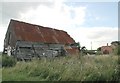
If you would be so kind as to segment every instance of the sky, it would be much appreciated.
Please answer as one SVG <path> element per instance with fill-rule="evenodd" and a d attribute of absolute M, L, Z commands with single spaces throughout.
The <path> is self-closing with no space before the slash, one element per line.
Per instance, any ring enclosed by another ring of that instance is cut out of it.
<path fill-rule="evenodd" d="M 80 42 L 81 47 L 82 46 L 84 46 L 88 49 L 96 49 L 101 46 L 105 46 L 113 41 L 117 41 L 118 39 L 118 4 L 117 0 L 115 1 L 114 2 L 109 0 L 109 2 L 106 0 L 100 2 L 98 1 L 93 0 L 88 2 L 87 0 L 80 0 L 82 1 L 74 0 L 38 0 L 30 0 L 32 1 L 26 0 L 27 1 L 21 0 L 8 0 L 4 0 L 0 2 L 0 47 L 0 51 L 3 51 L 3 49 L 5 34 L 7 30 L 10 20 L 11 19 L 13 19 L 21 21 L 39 25 L 53 28 L 66 31 L 76 42 Z"/>

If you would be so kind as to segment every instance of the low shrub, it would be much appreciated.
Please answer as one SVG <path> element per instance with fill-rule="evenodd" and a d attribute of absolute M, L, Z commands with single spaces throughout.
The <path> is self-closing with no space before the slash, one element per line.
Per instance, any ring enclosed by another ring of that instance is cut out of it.
<path fill-rule="evenodd" d="M 120 45 L 114 49 L 113 53 L 116 55 L 120 56 Z"/>
<path fill-rule="evenodd" d="M 117 53 L 120 57 L 120 46 L 118 46 L 118 53 Z"/>
<path fill-rule="evenodd" d="M 2 67 L 13 67 L 16 63 L 17 62 L 16 59 L 11 56 L 3 55 L 2 58 Z"/>

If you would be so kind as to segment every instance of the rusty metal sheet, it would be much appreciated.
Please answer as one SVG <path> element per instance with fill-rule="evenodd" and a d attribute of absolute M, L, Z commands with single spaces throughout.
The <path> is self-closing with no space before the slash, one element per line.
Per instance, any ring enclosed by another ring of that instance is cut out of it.
<path fill-rule="evenodd" d="M 66 32 L 62 30 L 52 29 L 54 28 L 45 27 L 37 25 L 27 23 L 14 20 L 11 20 L 12 24 L 12 28 L 14 28 L 14 30 L 17 40 L 27 41 L 36 42 L 52 43 L 57 43 L 66 44 L 70 44 L 75 43 L 74 39 L 70 37 L 70 35 Z"/>

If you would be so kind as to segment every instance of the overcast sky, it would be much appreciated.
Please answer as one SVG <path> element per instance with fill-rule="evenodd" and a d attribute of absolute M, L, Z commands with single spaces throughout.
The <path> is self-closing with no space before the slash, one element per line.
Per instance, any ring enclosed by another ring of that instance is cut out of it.
<path fill-rule="evenodd" d="M 1 2 L 0 3 L 0 47 L 0 51 L 3 51 L 3 47 L 6 30 L 7 30 L 10 19 L 13 19 L 30 23 L 44 26 L 48 27 L 57 28 L 55 29 L 65 30 L 76 42 L 80 42 L 81 46 L 85 46 L 88 48 L 86 49 L 91 49 L 91 41 L 92 43 L 92 49 L 95 49 L 101 46 L 107 45 L 108 42 L 109 46 L 111 42 L 114 41 L 118 40 L 118 2 L 106 2 L 108 1 L 104 2 L 96 2 L 93 0 L 93 2 L 86 2 L 86 0 L 83 1 L 85 2 L 81 2 L 76 0 L 39 0 L 30 1 L 26 0 L 26 2 L 23 0 L 11 0 L 11 2 L 6 0 L 5 0 Z"/>

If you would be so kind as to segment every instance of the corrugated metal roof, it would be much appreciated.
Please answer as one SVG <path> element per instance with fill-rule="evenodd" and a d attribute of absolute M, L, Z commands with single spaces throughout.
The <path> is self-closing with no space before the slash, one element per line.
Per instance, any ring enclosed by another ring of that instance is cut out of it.
<path fill-rule="evenodd" d="M 19 21 L 15 20 L 11 20 L 12 27 L 15 32 L 17 40 L 28 41 L 32 42 L 36 42 L 51 43 L 56 43 L 67 44 L 71 44 L 76 42 L 72 39 L 74 38 L 69 37 L 71 36 L 67 34 L 68 33 L 62 30 L 59 30 L 47 27 L 45 27 L 37 25 L 32 24 Z"/>

